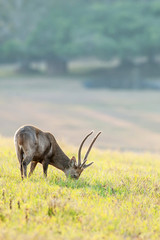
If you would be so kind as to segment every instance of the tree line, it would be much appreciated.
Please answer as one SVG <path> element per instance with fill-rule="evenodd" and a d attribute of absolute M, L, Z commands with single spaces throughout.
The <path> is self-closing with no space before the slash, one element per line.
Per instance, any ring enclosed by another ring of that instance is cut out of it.
<path fill-rule="evenodd" d="M 143 56 L 147 57 L 149 62 L 153 63 L 156 56 L 160 54 L 160 33 L 159 29 L 160 23 L 160 0 L 141 0 L 137 1 L 129 0 L 67 0 L 44 0 L 46 1 L 38 0 L 0 0 L 0 62 L 3 63 L 7 62 L 11 63 L 20 62 L 24 68 L 29 67 L 30 63 L 34 61 L 46 61 L 49 71 L 66 71 L 68 61 L 83 57 L 94 57 L 105 60 L 109 60 L 115 58 L 119 58 L 123 64 L 131 63 L 134 58 Z"/>

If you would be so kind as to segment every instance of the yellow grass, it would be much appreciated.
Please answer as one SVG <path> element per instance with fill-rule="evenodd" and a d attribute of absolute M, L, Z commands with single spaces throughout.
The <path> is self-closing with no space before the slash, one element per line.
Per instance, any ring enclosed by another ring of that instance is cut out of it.
<path fill-rule="evenodd" d="M 3 240 L 19 239 L 30 240 L 44 239 L 77 240 L 83 239 L 87 240 L 114 239 L 134 239 L 145 240 L 160 239 L 160 155 L 126 153 L 95 150 L 90 154 L 89 161 L 94 161 L 94 164 L 84 172 L 78 181 L 66 179 L 63 173 L 51 166 L 49 167 L 48 178 L 44 180 L 41 165 L 38 166 L 31 178 L 21 181 L 18 161 L 16 158 L 12 139 L 5 139 L 1 137 L 0 140 L 0 239 Z M 64 146 L 65 151 L 69 156 L 76 155 L 75 147 Z"/>

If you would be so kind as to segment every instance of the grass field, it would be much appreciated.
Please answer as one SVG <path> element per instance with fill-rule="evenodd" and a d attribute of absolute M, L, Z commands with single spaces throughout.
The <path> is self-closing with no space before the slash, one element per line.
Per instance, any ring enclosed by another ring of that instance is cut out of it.
<path fill-rule="evenodd" d="M 79 180 L 66 179 L 63 173 L 51 166 L 49 167 L 48 178 L 44 180 L 41 165 L 38 166 L 31 178 L 21 181 L 18 161 L 16 158 L 12 139 L 2 138 L 0 140 L 0 240 L 22 239 L 27 240 L 60 239 L 77 240 L 84 239 L 88 240 L 113 239 L 117 240 L 122 239 L 130 239 L 145 240 L 160 239 L 160 229 L 159 225 L 160 219 L 160 155 L 151 154 L 144 154 L 126 153 L 107 151 L 93 150 L 88 158 L 95 162 L 90 168 L 86 169 Z M 63 148 L 69 157 L 76 154 L 76 148 L 64 145 Z"/>
<path fill-rule="evenodd" d="M 57 140 L 62 140 L 70 144 L 78 147 L 83 137 L 92 130 L 99 131 L 101 130 L 103 134 L 97 141 L 96 146 L 102 149 L 131 150 L 136 152 L 141 151 L 147 151 L 160 152 L 160 96 L 159 91 L 121 91 L 102 89 L 96 89 L 92 90 L 85 88 L 82 79 L 65 77 L 64 78 L 41 76 L 18 76 L 4 77 L 0 75 L 0 133 L 4 136 L 12 136 L 19 127 L 26 124 L 31 124 L 36 126 L 45 131 L 49 131 L 53 133 Z"/>

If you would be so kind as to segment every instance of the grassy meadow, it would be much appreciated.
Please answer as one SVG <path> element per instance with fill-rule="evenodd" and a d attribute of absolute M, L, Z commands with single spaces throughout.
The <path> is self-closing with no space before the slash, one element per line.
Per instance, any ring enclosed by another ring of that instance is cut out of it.
<path fill-rule="evenodd" d="M 12 139 L 0 137 L 0 240 L 22 239 L 26 240 L 41 239 L 60 239 L 77 240 L 84 239 L 88 240 L 111 239 L 135 239 L 140 240 L 145 239 L 160 239 L 160 230 L 159 226 L 160 218 L 160 155 L 145 153 L 141 154 L 129 153 L 124 153 L 116 151 L 106 151 L 94 149 L 89 156 L 89 161 L 94 161 L 94 164 L 83 172 L 79 180 L 66 179 L 64 174 L 60 171 L 49 165 L 48 178 L 44 179 L 42 172 L 42 166 L 39 164 L 31 178 L 21 181 L 18 161 L 16 158 Z M 62 144 L 64 150 L 68 156 L 76 155 L 76 148 Z"/>

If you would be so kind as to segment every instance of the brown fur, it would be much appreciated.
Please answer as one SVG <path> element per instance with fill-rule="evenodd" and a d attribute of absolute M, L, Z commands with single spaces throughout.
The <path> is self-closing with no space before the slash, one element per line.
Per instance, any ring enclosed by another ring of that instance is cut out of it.
<path fill-rule="evenodd" d="M 27 166 L 31 161 L 31 164 L 29 176 L 32 174 L 38 162 L 43 165 L 43 171 L 45 176 L 47 176 L 47 170 L 49 164 L 63 171 L 67 177 L 69 176 L 72 178 L 78 179 L 80 175 L 84 169 L 93 163 L 86 165 L 83 162 L 83 166 L 79 165 L 77 166 L 75 156 L 70 159 L 67 157 L 60 147 L 52 134 L 48 132 L 44 132 L 37 128 L 33 126 L 23 126 L 16 131 L 14 138 L 17 157 L 19 161 L 20 165 L 21 176 L 23 180 L 23 175 L 27 178 Z M 90 146 L 90 150 L 91 148 L 93 146 Z"/>

